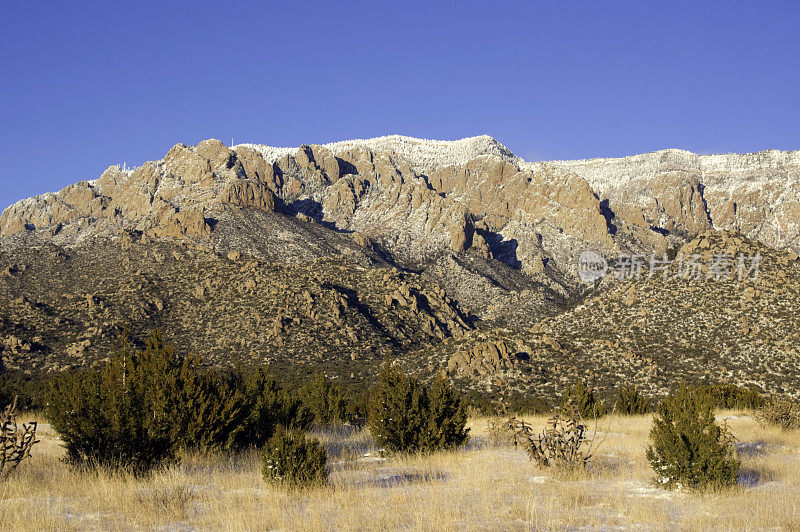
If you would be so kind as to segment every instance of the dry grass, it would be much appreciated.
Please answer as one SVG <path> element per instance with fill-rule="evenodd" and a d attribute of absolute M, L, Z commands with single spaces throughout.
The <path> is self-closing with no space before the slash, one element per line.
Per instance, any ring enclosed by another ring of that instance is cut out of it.
<path fill-rule="evenodd" d="M 725 492 L 704 494 L 672 493 L 652 487 L 652 474 L 644 456 L 650 425 L 650 417 L 613 417 L 594 466 L 585 473 L 566 477 L 533 467 L 524 454 L 507 444 L 494 443 L 485 435 L 486 419 L 472 420 L 473 438 L 467 449 L 425 457 L 378 458 L 368 433 L 329 432 L 319 435 L 329 450 L 331 470 L 330 487 L 289 495 L 265 485 L 260 476 L 260 463 L 256 453 L 232 458 L 189 456 L 180 464 L 146 479 L 72 471 L 61 462 L 62 450 L 48 425 L 42 423 L 33 459 L 0 485 L 0 529 L 259 529 L 540 529 L 634 527 L 650 529 L 767 528 L 800 529 L 800 433 L 761 428 L 748 415 L 727 412 L 732 430 L 741 442 L 743 470 L 741 486 Z M 543 426 L 544 417 L 529 420 Z M 601 430 L 609 426 L 608 420 L 602 420 Z"/>

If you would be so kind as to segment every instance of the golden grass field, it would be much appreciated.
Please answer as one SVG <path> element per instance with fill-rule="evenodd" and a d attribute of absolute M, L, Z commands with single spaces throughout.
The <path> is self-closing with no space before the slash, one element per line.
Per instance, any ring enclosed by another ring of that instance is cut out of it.
<path fill-rule="evenodd" d="M 602 418 L 599 428 L 604 441 L 590 470 L 566 477 L 534 466 L 523 453 L 506 442 L 494 442 L 486 430 L 487 419 L 472 419 L 472 439 L 465 449 L 427 456 L 380 459 L 367 430 L 354 433 L 345 430 L 317 433 L 328 449 L 331 472 L 329 487 L 291 494 L 266 485 L 260 476 L 261 463 L 256 453 L 234 457 L 193 456 L 148 478 L 73 471 L 61 461 L 63 451 L 50 427 L 42 422 L 33 458 L 0 484 L 0 529 L 59 530 L 95 529 L 238 530 L 436 529 L 521 530 L 638 528 L 643 529 L 775 529 L 800 530 L 800 433 L 760 427 L 746 412 L 723 412 L 739 443 L 743 465 L 740 486 L 723 492 L 701 494 L 668 492 L 655 487 L 645 455 L 651 416 Z M 544 425 L 545 417 L 528 419 L 537 425 Z"/>

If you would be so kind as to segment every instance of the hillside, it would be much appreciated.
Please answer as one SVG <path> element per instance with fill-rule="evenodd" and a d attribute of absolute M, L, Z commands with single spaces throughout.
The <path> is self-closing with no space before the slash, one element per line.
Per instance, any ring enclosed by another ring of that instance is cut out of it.
<path fill-rule="evenodd" d="M 730 382 L 765 392 L 800 396 L 800 315 L 797 308 L 800 297 L 800 261 L 795 253 L 778 251 L 733 234 L 722 232 L 703 235 L 682 246 L 666 271 L 649 276 L 649 265 L 642 268 L 640 278 L 618 279 L 612 271 L 578 306 L 551 318 L 518 327 L 474 331 L 438 346 L 434 356 L 453 378 L 471 388 L 497 392 L 510 383 L 511 388 L 544 397 L 553 397 L 568 384 L 581 379 L 608 395 L 620 386 L 632 384 L 650 396 L 666 393 L 682 380 L 692 383 Z M 709 269 L 716 258 L 731 257 L 725 271 Z M 700 272 L 680 267 L 694 256 L 704 269 Z M 737 270 L 739 256 L 745 259 L 741 279 Z M 753 267 L 751 257 L 759 257 L 758 268 Z M 430 359 L 430 350 L 418 355 Z"/>

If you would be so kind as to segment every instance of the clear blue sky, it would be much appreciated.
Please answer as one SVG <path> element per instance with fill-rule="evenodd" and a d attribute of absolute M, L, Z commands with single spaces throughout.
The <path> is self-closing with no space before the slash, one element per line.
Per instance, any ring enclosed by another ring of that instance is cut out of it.
<path fill-rule="evenodd" d="M 800 2 L 412 2 L 148 2 L 10 2 L 0 2 L 0 65 L 3 69 L 0 84 L 0 209 L 21 198 L 58 189 L 78 180 L 96 178 L 107 166 L 125 161 L 130 165 L 162 157 L 175 142 L 193 144 L 206 138 L 287 146 L 396 133 L 429 138 L 451 139 L 487 133 L 529 160 L 628 155 L 672 146 L 706 153 L 800 148 Z"/>

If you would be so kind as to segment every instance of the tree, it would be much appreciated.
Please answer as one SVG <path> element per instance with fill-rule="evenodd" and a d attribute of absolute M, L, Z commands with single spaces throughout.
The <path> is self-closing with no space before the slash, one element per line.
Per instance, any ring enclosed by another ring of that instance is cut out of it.
<path fill-rule="evenodd" d="M 442 377 L 437 377 L 429 389 L 390 364 L 386 362 L 381 371 L 377 383 L 372 392 L 369 405 L 368 420 L 371 432 L 378 443 L 387 450 L 395 452 L 428 452 L 459 445 L 465 442 L 468 436 L 465 406 Z"/>
<path fill-rule="evenodd" d="M 77 465 L 123 468 L 142 473 L 174 459 L 182 448 L 218 452 L 237 452 L 252 446 L 262 447 L 278 426 L 302 429 L 307 428 L 314 416 L 297 397 L 281 389 L 263 366 L 205 369 L 199 358 L 193 355 L 178 356 L 159 331 L 152 331 L 142 350 L 134 350 L 126 339 L 120 341 L 115 352 L 105 365 L 66 374 L 54 380 L 45 414 L 66 445 L 68 460 Z"/>
<path fill-rule="evenodd" d="M 650 435 L 652 444 L 647 450 L 647 457 L 656 473 L 658 482 L 668 488 L 682 486 L 695 489 L 730 486 L 736 482 L 740 464 L 732 444 L 732 437 L 728 431 L 717 425 L 713 412 L 713 404 L 709 397 L 682 384 L 676 392 L 662 400 L 657 410 Z"/>
<path fill-rule="evenodd" d="M 67 374 L 53 381 L 46 410 L 46 414 L 52 426 L 60 435 L 66 447 L 68 460 L 74 464 L 129 469 L 135 473 L 143 473 L 174 458 L 178 447 L 177 435 L 181 427 L 180 420 L 175 417 L 174 401 L 170 394 L 175 384 L 193 361 L 176 357 L 173 350 L 164 346 L 160 333 L 154 331 L 148 339 L 146 349 L 134 352 L 126 340 L 118 342 L 116 353 L 103 367 L 87 369 Z"/>
<path fill-rule="evenodd" d="M 573 386 L 568 386 L 562 399 L 562 408 L 567 412 L 567 416 L 576 415 L 588 419 L 599 417 L 603 415 L 605 411 L 601 405 L 595 399 L 594 391 L 586 386 L 587 385 L 581 381 Z"/>
<path fill-rule="evenodd" d="M 445 378 L 441 375 L 437 375 L 431 385 L 427 389 L 427 429 L 421 447 L 431 449 L 441 449 L 460 446 L 468 439 L 469 429 L 465 427 L 467 420 L 466 406 L 456 394 Z"/>
<path fill-rule="evenodd" d="M 618 389 L 614 409 L 616 413 L 624 415 L 637 415 L 646 414 L 650 409 L 649 401 L 633 386 L 625 386 Z"/>

